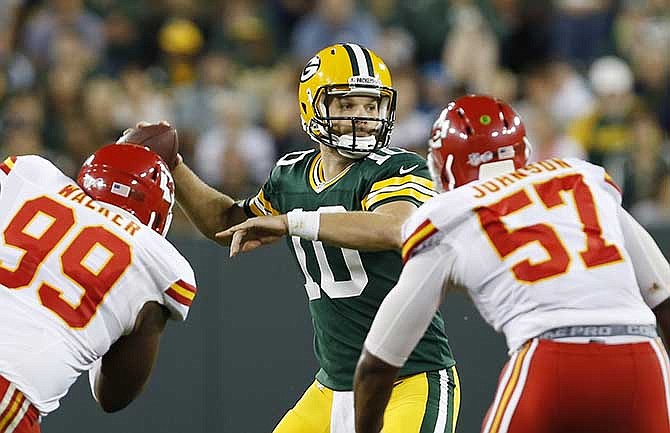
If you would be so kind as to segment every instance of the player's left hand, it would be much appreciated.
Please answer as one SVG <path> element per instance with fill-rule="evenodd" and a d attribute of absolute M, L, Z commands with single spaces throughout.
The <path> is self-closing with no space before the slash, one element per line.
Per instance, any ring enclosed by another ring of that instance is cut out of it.
<path fill-rule="evenodd" d="M 241 252 L 246 253 L 262 246 L 276 242 L 284 236 L 288 234 L 288 220 L 286 215 L 279 215 L 277 216 L 264 216 L 252 218 L 244 222 L 229 228 L 227 230 L 216 233 L 215 237 L 219 240 L 226 242 L 230 240 L 230 258 Z"/>

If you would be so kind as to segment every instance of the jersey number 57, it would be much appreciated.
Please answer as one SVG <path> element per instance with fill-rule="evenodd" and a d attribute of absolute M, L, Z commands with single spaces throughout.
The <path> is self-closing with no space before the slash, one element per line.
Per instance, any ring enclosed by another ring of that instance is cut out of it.
<path fill-rule="evenodd" d="M 539 223 L 510 230 L 500 218 L 521 211 L 533 203 L 527 191 L 521 190 L 491 205 L 480 207 L 476 210 L 481 225 L 494 248 L 503 259 L 521 247 L 537 242 L 546 252 L 549 258 L 537 263 L 531 263 L 530 259 L 523 260 L 513 265 L 511 269 L 517 279 L 523 282 L 532 283 L 566 273 L 569 267 L 571 258 L 555 227 L 549 224 Z M 623 259 L 617 247 L 607 243 L 603 236 L 593 195 L 580 173 L 553 178 L 548 181 L 534 184 L 533 186 L 543 205 L 548 210 L 566 204 L 560 192 L 566 191 L 572 194 L 585 239 L 584 249 L 579 254 L 585 266 L 589 268 L 619 262 Z"/>

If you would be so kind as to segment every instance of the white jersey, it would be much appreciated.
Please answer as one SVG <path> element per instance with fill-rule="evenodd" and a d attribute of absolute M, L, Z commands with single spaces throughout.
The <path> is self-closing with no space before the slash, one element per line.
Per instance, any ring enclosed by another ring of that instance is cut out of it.
<path fill-rule="evenodd" d="M 417 210 L 404 227 L 405 246 L 402 253 L 406 259 L 438 245 L 447 252 L 450 270 L 445 276 L 447 285 L 465 288 L 486 321 L 506 336 L 511 352 L 528 340 L 552 328 L 574 325 L 622 324 L 656 324 L 655 317 L 647 304 L 652 307 L 667 297 L 667 293 L 655 294 L 653 287 L 639 287 L 630 253 L 625 246 L 622 226 L 618 223 L 622 212 L 620 192 L 602 168 L 578 159 L 553 159 L 535 163 L 511 173 L 468 184 L 432 199 Z"/>
<path fill-rule="evenodd" d="M 38 156 L 10 157 L 0 165 L 0 263 L 0 374 L 17 386 L 43 415 L 55 410 L 73 382 L 110 348 L 117 339 L 133 330 L 137 315 L 146 302 L 155 301 L 168 308 L 173 319 L 184 320 L 196 293 L 196 284 L 191 266 L 168 241 L 123 210 L 91 199 L 69 178 L 48 161 Z"/>

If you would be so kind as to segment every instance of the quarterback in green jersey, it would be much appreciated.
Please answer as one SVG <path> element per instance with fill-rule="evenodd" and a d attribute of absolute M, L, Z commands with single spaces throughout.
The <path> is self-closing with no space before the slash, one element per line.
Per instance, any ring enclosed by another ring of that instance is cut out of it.
<path fill-rule="evenodd" d="M 350 433 L 354 432 L 353 375 L 367 333 L 379 306 L 400 275 L 402 264 L 400 253 L 402 224 L 415 209 L 435 194 L 426 162 L 416 154 L 388 146 L 395 115 L 396 95 L 387 66 L 373 51 L 356 44 L 336 44 L 320 51 L 307 63 L 300 76 L 299 101 L 303 127 L 318 148 L 288 154 L 278 160 L 268 179 L 256 196 L 240 202 L 207 186 L 181 162 L 173 170 L 179 203 L 199 229 L 207 236 L 229 246 L 231 256 L 285 238 L 303 273 L 315 332 L 315 351 L 320 367 L 313 384 L 274 429 L 274 433 Z M 454 432 L 460 401 L 460 386 L 439 312 L 400 373 L 384 418 L 384 433 Z"/>

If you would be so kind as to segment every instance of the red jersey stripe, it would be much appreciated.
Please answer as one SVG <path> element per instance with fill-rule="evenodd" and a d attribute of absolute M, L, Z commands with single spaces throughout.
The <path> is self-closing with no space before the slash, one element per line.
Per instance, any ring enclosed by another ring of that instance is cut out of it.
<path fill-rule="evenodd" d="M 172 287 L 164 292 L 176 301 L 181 304 L 185 306 L 190 307 L 192 303 L 192 299 L 190 299 L 184 296 L 179 293 L 173 288 Z"/>
<path fill-rule="evenodd" d="M 405 263 L 410 257 L 412 253 L 416 247 L 436 233 L 437 233 L 437 229 L 430 220 L 426 220 L 420 225 L 417 228 L 412 234 L 405 242 L 402 249 L 402 258 Z"/>
<path fill-rule="evenodd" d="M 175 284 L 176 284 L 182 288 L 189 291 L 193 293 L 195 293 L 197 292 L 197 288 L 194 286 L 182 280 L 178 280 Z"/>
<path fill-rule="evenodd" d="M 605 181 L 612 186 L 618 191 L 621 196 L 623 194 L 622 190 L 616 182 L 606 173 L 605 176 Z"/>
<path fill-rule="evenodd" d="M 15 163 L 17 158 L 16 156 L 12 156 L 12 157 L 7 158 L 4 162 L 0 163 L 0 168 L 4 173 L 8 175 L 14 166 L 14 162 Z"/>

